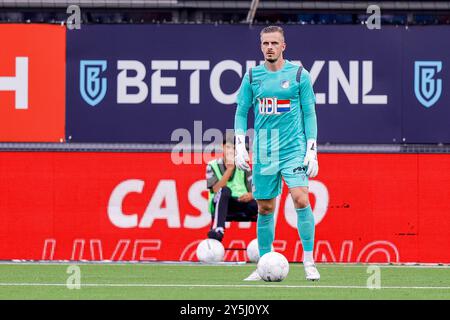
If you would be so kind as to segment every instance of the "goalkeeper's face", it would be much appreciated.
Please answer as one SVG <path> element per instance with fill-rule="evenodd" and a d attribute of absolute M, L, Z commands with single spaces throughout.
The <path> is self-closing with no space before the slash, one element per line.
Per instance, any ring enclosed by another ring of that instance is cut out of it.
<path fill-rule="evenodd" d="M 261 36 L 261 49 L 264 55 L 265 60 L 270 63 L 274 63 L 280 58 L 282 58 L 283 51 L 285 50 L 286 46 L 283 35 L 279 32 L 272 32 L 270 33 L 263 33 Z"/>

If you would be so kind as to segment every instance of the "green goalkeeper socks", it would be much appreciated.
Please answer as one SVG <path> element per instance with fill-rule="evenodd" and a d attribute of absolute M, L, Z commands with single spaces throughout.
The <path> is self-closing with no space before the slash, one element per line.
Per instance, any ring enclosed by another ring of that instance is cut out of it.
<path fill-rule="evenodd" d="M 257 225 L 257 235 L 259 251 L 261 257 L 266 253 L 271 252 L 272 244 L 274 240 L 274 215 L 275 214 L 271 213 L 266 215 L 258 214 Z"/>
<path fill-rule="evenodd" d="M 297 222 L 297 226 L 298 230 L 302 243 L 304 251 L 313 251 L 314 245 L 314 239 L 315 225 L 313 213 L 310 204 L 306 208 L 296 209 L 297 215 L 298 217 Z"/>

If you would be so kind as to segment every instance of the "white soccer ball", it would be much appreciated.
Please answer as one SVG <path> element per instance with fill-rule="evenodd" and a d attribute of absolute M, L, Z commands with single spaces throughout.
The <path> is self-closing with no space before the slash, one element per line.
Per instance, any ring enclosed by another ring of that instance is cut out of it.
<path fill-rule="evenodd" d="M 287 277 L 289 270 L 289 264 L 285 256 L 280 253 L 276 252 L 270 252 L 263 255 L 259 260 L 257 267 L 257 271 L 258 273 L 264 281 L 273 282 L 278 282 L 283 280 Z"/>
<path fill-rule="evenodd" d="M 255 239 L 251 241 L 247 247 L 246 251 L 248 259 L 251 262 L 257 263 L 258 262 L 260 257 L 259 254 L 259 248 L 257 239 Z M 272 246 L 272 252 L 274 249 L 273 244 Z"/>
<path fill-rule="evenodd" d="M 211 263 L 222 262 L 225 254 L 225 250 L 223 244 L 219 241 L 215 239 L 206 239 L 201 241 L 198 246 L 196 252 L 197 257 L 199 261 L 207 263 Z"/>
<path fill-rule="evenodd" d="M 259 258 L 259 250 L 258 243 L 257 239 L 255 239 L 251 241 L 247 247 L 246 251 L 247 255 L 248 258 L 250 262 L 254 262 L 254 263 L 258 262 Z"/>

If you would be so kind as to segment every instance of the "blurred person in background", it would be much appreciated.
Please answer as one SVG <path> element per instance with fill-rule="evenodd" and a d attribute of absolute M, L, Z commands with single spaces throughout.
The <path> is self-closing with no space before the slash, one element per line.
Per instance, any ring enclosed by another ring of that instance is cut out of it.
<path fill-rule="evenodd" d="M 251 192 L 251 182 L 252 176 L 250 171 L 245 171 L 236 167 L 234 163 L 235 151 L 233 137 L 230 139 L 223 138 L 223 157 L 210 161 L 207 165 L 206 171 L 207 187 L 209 191 L 209 199 L 208 203 L 209 211 L 212 216 L 212 223 L 210 231 L 208 233 L 208 238 L 210 238 L 222 241 L 225 233 L 225 221 L 256 221 L 257 215 L 257 204 Z"/>

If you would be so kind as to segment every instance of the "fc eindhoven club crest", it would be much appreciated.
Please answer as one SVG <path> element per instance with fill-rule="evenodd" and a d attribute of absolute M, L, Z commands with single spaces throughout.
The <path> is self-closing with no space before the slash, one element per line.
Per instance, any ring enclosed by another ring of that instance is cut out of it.
<path fill-rule="evenodd" d="M 436 73 L 440 72 L 442 68 L 442 61 L 415 61 L 414 86 L 415 95 L 418 100 L 424 107 L 428 108 L 435 104 L 441 96 L 442 90 L 442 79 L 434 79 Z"/>
<path fill-rule="evenodd" d="M 284 80 L 282 81 L 281 82 L 281 87 L 285 89 L 288 89 L 289 87 L 289 80 Z"/>
<path fill-rule="evenodd" d="M 107 60 L 80 60 L 80 92 L 82 97 L 89 105 L 94 106 L 101 102 L 101 100 L 105 97 L 107 90 L 107 82 L 106 78 L 101 78 L 100 74 L 106 70 L 107 66 Z"/>

